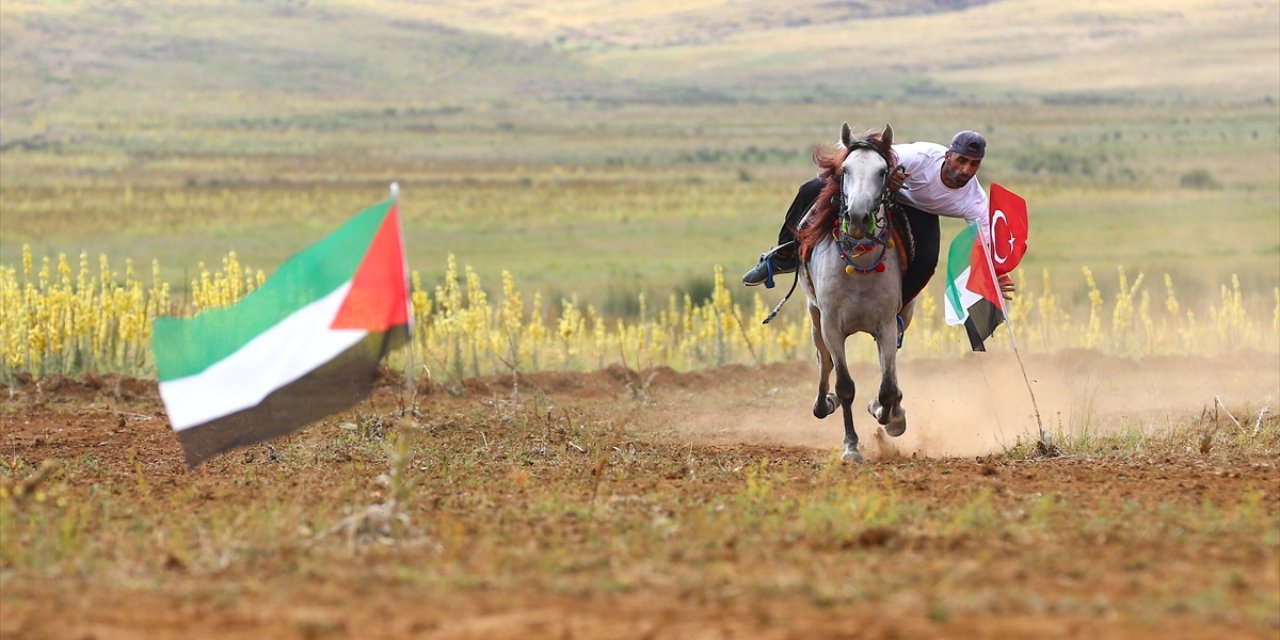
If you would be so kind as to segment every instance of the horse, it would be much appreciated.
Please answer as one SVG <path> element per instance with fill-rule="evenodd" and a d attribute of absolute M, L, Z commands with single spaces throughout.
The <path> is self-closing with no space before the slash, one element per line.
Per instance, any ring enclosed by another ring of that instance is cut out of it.
<path fill-rule="evenodd" d="M 812 321 L 812 335 L 820 370 L 813 415 L 820 420 L 834 413 L 838 401 L 843 413 L 844 435 L 842 461 L 862 463 L 852 412 L 856 386 L 847 366 L 845 343 L 850 335 L 861 332 L 872 335 L 878 344 L 881 380 L 878 396 L 868 404 L 868 411 L 890 436 L 900 436 L 906 431 L 906 417 L 896 373 L 896 357 L 900 332 L 909 323 L 913 304 L 903 310 L 901 283 L 906 259 L 902 240 L 894 240 L 889 179 L 896 163 L 892 150 L 893 129 L 887 124 L 883 130 L 855 138 L 847 122 L 842 125 L 840 138 L 843 148 L 830 153 L 815 148 L 814 157 L 827 184 L 797 230 L 801 258 L 798 276 L 805 292 Z M 836 372 L 835 394 L 828 393 L 831 370 Z"/>

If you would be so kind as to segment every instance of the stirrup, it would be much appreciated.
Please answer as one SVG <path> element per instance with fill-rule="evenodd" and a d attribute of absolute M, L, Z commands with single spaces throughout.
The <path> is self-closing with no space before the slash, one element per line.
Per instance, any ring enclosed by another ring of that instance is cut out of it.
<path fill-rule="evenodd" d="M 757 265 L 747 272 L 743 278 L 743 285 L 754 286 L 764 283 L 766 289 L 771 289 L 775 287 L 774 276 L 778 274 L 792 273 L 799 267 L 795 258 L 785 261 L 786 265 L 775 262 L 777 253 L 782 250 L 794 246 L 794 240 L 777 246 L 761 254 Z M 759 278 L 763 271 L 763 279 Z"/>
<path fill-rule="evenodd" d="M 900 314 L 895 317 L 896 318 L 899 334 L 897 337 L 897 349 L 902 349 L 905 333 L 905 322 Z"/>
<path fill-rule="evenodd" d="M 772 278 L 773 272 L 772 263 L 763 255 L 755 265 L 742 276 L 742 283 L 747 286 L 757 286 L 761 284 L 765 284 L 767 289 L 773 286 Z"/>
<path fill-rule="evenodd" d="M 775 267 L 773 262 L 771 253 L 766 253 L 761 256 L 761 262 L 765 265 L 767 270 L 765 279 L 763 283 L 766 289 L 771 289 L 775 287 L 775 282 L 773 277 L 775 272 Z"/>

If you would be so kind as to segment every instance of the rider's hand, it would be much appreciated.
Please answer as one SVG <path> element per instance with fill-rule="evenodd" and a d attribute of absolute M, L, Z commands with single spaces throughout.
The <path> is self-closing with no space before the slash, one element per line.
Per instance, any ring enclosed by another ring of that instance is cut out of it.
<path fill-rule="evenodd" d="M 1016 286 L 1012 278 L 1009 274 L 1001 274 L 998 278 L 1002 295 L 1005 300 L 1012 300 L 1016 290 Z"/>
<path fill-rule="evenodd" d="M 891 191 L 898 192 L 901 188 L 910 174 L 900 167 L 899 167 L 890 175 L 889 182 L 889 187 Z"/>

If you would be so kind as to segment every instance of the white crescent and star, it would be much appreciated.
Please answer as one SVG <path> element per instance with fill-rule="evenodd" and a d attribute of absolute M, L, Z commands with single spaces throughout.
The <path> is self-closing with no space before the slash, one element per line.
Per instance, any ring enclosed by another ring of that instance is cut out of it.
<path fill-rule="evenodd" d="M 1013 255 L 1016 239 L 1012 234 L 1008 232 L 1008 220 L 1003 210 L 998 209 L 992 214 L 991 225 L 991 230 L 993 242 L 993 258 L 998 264 L 1003 264 Z M 993 240 L 1001 236 L 996 232 L 998 223 L 1003 219 L 1006 229 L 1006 235 L 1008 239 L 1008 251 L 1002 256 L 1000 255 L 999 248 Z"/>

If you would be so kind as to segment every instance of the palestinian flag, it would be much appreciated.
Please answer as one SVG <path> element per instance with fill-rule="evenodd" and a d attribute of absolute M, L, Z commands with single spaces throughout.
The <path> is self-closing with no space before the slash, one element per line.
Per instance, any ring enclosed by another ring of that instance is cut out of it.
<path fill-rule="evenodd" d="M 953 325 L 964 323 L 973 351 L 985 351 L 984 342 L 1005 319 L 1004 302 L 997 282 L 998 277 L 1011 272 L 1020 262 L 1027 249 L 1028 222 L 1026 201 L 1019 196 L 993 182 L 990 198 L 988 223 L 991 235 L 990 254 L 976 224 L 970 224 L 952 243 L 949 248 L 945 300 L 946 323 Z"/>
<path fill-rule="evenodd" d="M 371 394 L 381 357 L 407 340 L 410 318 L 406 261 L 401 239 L 397 203 L 393 199 L 365 210 L 329 236 L 289 259 L 259 288 L 231 307 L 208 310 L 192 318 L 156 318 L 152 342 L 161 396 L 190 468 L 218 453 L 287 434 L 329 415 L 352 407 Z"/>
<path fill-rule="evenodd" d="M 951 242 L 948 255 L 945 300 L 945 317 L 948 325 L 964 324 L 973 351 L 985 351 L 984 342 L 1004 320 L 1002 299 L 992 276 L 977 224 L 972 223 Z"/>

